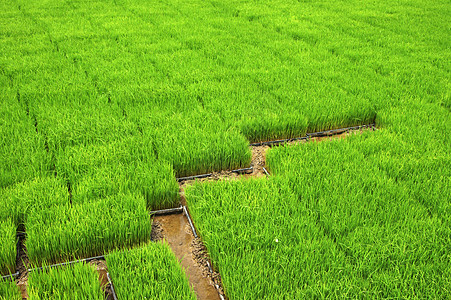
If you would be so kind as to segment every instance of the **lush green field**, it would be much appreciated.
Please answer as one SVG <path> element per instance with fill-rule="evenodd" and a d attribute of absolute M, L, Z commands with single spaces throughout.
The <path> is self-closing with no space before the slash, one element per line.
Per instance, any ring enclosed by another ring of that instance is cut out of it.
<path fill-rule="evenodd" d="M 216 267 L 220 270 L 228 298 L 254 299 L 279 295 L 287 297 L 417 297 L 450 298 L 451 221 L 450 89 L 451 53 L 450 2 L 443 0 L 315 1 L 271 0 L 209 1 L 191 0 L 142 1 L 136 0 L 56 1 L 4 0 L 0 2 L 0 188 L 0 271 L 2 275 L 15 271 L 16 231 L 25 231 L 28 255 L 33 263 L 66 260 L 139 245 L 150 240 L 149 210 L 178 206 L 179 199 L 176 177 L 250 166 L 251 157 L 250 142 L 299 136 L 309 132 L 375 122 L 379 130 L 336 141 L 276 148 L 266 154 L 273 179 L 197 185 L 188 191 L 188 201 L 196 224 Z"/>

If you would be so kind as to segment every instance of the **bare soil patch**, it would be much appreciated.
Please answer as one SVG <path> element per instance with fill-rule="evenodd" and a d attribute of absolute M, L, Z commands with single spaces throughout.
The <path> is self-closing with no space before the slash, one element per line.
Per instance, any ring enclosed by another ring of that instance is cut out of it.
<path fill-rule="evenodd" d="M 266 151 L 271 147 L 263 145 L 265 146 L 257 146 L 251 147 L 252 151 L 252 156 L 251 167 L 253 167 L 253 171 L 251 174 L 247 174 L 246 177 L 265 177 L 266 173 L 264 172 L 263 168 L 266 168 Z"/>

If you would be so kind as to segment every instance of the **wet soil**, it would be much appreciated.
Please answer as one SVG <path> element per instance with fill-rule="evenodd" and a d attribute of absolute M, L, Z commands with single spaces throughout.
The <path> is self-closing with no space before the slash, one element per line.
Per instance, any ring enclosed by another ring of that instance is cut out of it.
<path fill-rule="evenodd" d="M 154 218 L 154 220 L 152 224 L 151 236 L 151 240 L 154 241 L 158 241 L 162 239 L 163 239 L 163 228 L 161 224 Z"/>
<path fill-rule="evenodd" d="M 28 257 L 26 253 L 25 241 L 25 237 L 21 236 L 20 238 L 19 236 L 18 251 L 16 261 L 16 265 L 17 271 L 19 274 L 16 279 L 16 283 L 19 288 L 21 295 L 22 299 L 28 299 L 27 287 L 28 283 L 28 268 L 29 262 Z"/>
<path fill-rule="evenodd" d="M 219 294 L 225 299 L 225 294 L 223 289 L 221 277 L 219 273 L 213 270 L 206 247 L 202 242 L 200 238 L 194 238 L 192 244 L 191 243 L 192 248 L 192 252 L 195 260 L 200 267 L 204 276 L 208 276 L 210 278 Z"/>
<path fill-rule="evenodd" d="M 266 151 L 271 147 L 267 146 L 253 146 L 255 147 L 251 147 L 252 151 L 252 156 L 251 167 L 253 167 L 253 171 L 251 174 L 247 174 L 246 177 L 266 177 L 266 173 L 264 172 L 263 168 L 266 168 Z"/>
<path fill-rule="evenodd" d="M 185 270 L 191 286 L 197 295 L 197 299 L 221 299 L 215 285 L 219 286 L 220 291 L 222 291 L 219 274 L 211 274 L 206 266 L 205 261 L 208 260 L 206 251 L 202 252 L 199 251 L 201 243 L 200 240 L 194 238 L 186 216 L 182 213 L 169 215 L 153 217 L 153 223 L 158 225 L 162 230 L 161 234 L 163 239 L 169 244 L 173 252 L 179 261 L 181 265 Z"/>

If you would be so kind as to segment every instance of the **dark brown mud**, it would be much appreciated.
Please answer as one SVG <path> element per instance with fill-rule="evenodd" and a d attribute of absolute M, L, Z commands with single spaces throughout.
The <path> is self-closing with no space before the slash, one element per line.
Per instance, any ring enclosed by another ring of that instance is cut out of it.
<path fill-rule="evenodd" d="M 25 246 L 25 238 L 26 237 L 22 236 L 19 239 L 18 248 L 18 252 L 16 260 L 16 267 L 19 274 L 16 279 L 16 283 L 20 291 L 20 292 L 22 299 L 28 299 L 27 287 L 28 285 L 28 268 L 29 262 Z"/>

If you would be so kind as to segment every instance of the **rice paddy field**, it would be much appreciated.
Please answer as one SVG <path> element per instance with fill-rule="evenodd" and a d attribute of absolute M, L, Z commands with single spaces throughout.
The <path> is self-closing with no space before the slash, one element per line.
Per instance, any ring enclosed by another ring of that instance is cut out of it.
<path fill-rule="evenodd" d="M 125 0 L 62 1 L 48 0 L 0 0 L 0 275 L 22 274 L 20 251 L 24 251 L 29 268 L 106 254 L 106 262 L 119 299 L 196 299 L 191 282 L 166 242 L 151 242 L 152 222 L 151 211 L 181 206 L 179 177 L 250 167 L 253 155 L 251 143 L 300 137 L 309 133 L 375 123 L 376 130 L 359 132 L 344 138 L 286 144 L 268 149 L 265 154 L 269 177 L 190 182 L 182 193 L 214 270 L 220 274 L 226 299 L 384 298 L 393 299 L 451 299 L 451 3 L 441 0 L 310 1 L 268 0 L 163 0 L 159 1 Z M 81 263 L 28 274 L 26 292 L 19 292 L 19 280 L 0 279 L 0 299 L 105 299 L 105 288 L 92 265 Z"/>

